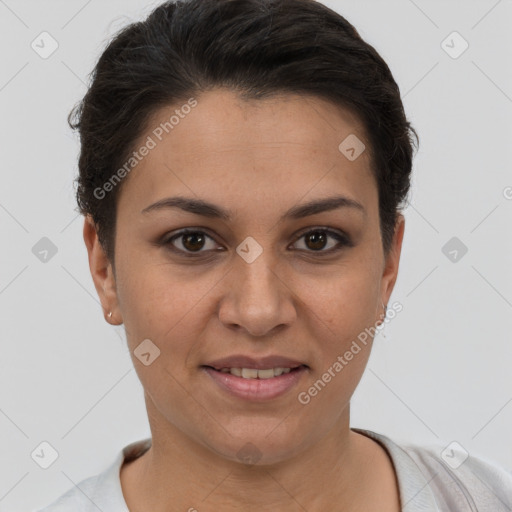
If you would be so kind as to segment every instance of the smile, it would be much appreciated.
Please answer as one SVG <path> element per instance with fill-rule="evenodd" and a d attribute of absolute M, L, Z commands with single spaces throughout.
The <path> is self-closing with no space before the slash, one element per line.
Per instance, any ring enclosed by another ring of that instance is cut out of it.
<path fill-rule="evenodd" d="M 259 402 L 273 399 L 285 394 L 298 384 L 299 381 L 309 369 L 306 365 L 302 365 L 292 368 L 285 368 L 281 367 L 257 369 L 253 368 L 232 368 L 224 367 L 220 369 L 216 369 L 210 366 L 202 366 L 201 368 L 219 388 L 222 392 L 232 397 L 237 397 L 247 401 L 254 401 Z"/>
<path fill-rule="evenodd" d="M 291 368 L 283 368 L 280 367 L 276 368 L 263 369 L 243 368 L 224 368 L 220 369 L 220 372 L 225 373 L 229 373 L 238 377 L 241 377 L 245 379 L 267 379 L 279 376 L 284 373 L 289 373 L 291 370 Z"/>

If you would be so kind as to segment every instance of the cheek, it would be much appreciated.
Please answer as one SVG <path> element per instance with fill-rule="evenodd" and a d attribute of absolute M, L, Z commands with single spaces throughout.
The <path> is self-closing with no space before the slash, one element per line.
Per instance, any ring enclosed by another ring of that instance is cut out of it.
<path fill-rule="evenodd" d="M 378 302 L 379 282 L 376 265 L 368 265 L 358 256 L 338 267 L 334 267 L 327 277 L 320 279 L 316 275 L 309 278 L 299 277 L 301 298 L 304 302 L 316 315 L 318 322 L 324 324 L 334 337 L 344 339 L 357 334 L 366 327 L 373 324 L 375 320 L 376 305 Z"/>
<path fill-rule="evenodd" d="M 132 352 L 142 340 L 149 339 L 162 351 L 162 355 L 175 367 L 184 366 L 186 353 L 191 351 L 200 337 L 209 313 L 206 309 L 209 303 L 208 294 L 214 293 L 216 282 L 220 279 L 205 273 L 181 272 L 176 265 L 151 263 L 147 261 L 138 265 L 134 257 L 129 267 L 119 268 L 118 298 L 130 348 Z M 168 351 L 172 351 L 172 359 L 167 356 Z"/>
<path fill-rule="evenodd" d="M 331 400 L 341 406 L 349 401 L 363 374 L 369 358 L 372 345 L 372 328 L 375 324 L 375 305 L 378 301 L 377 296 L 379 287 L 375 271 L 366 266 L 353 264 L 333 273 L 330 280 L 321 286 L 313 280 L 303 286 L 304 300 L 315 315 L 309 315 L 316 326 L 312 335 L 317 341 L 318 366 L 315 373 L 315 380 L 328 381 L 323 389 L 321 382 L 317 387 L 323 390 L 317 394 L 322 396 L 318 403 Z"/>
<path fill-rule="evenodd" d="M 188 382 L 191 373 L 198 370 L 192 367 L 193 355 L 200 346 L 204 329 L 207 301 L 204 293 L 214 285 L 207 287 L 188 281 L 187 285 L 175 277 L 174 271 L 164 265 L 146 266 L 144 271 L 137 275 L 133 272 L 127 273 L 128 277 L 122 280 L 118 290 L 128 344 L 133 364 L 143 387 L 155 403 L 162 407 L 161 414 L 175 414 L 179 410 L 187 410 L 187 402 L 190 407 L 190 395 L 184 391 L 182 383 Z M 150 364 L 146 365 L 138 355 L 150 351 Z M 151 340 L 150 344 L 142 345 L 143 340 Z M 148 346 L 143 352 L 139 347 Z M 178 419 L 169 417 L 174 423 Z M 153 360 L 153 353 L 158 354 Z"/>
<path fill-rule="evenodd" d="M 315 325 L 313 336 L 317 341 L 317 364 L 309 389 L 303 389 L 305 399 L 310 401 L 308 407 L 311 414 L 325 415 L 328 409 L 331 420 L 335 421 L 349 402 L 365 370 L 371 351 L 373 333 L 370 328 L 374 325 L 375 295 L 377 289 L 365 275 L 356 276 L 352 273 L 349 277 L 333 282 L 320 293 L 311 298 L 308 305 L 316 314 L 311 316 Z"/>

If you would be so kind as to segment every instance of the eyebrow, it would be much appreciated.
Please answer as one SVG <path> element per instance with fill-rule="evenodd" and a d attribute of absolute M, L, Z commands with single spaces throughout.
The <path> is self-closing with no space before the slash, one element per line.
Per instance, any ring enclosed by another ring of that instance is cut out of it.
<path fill-rule="evenodd" d="M 229 222 L 232 218 L 231 212 L 219 206 L 204 200 L 184 197 L 169 197 L 157 201 L 140 211 L 144 214 L 153 211 L 174 208 L 179 208 L 187 212 L 210 218 L 218 218 Z M 333 196 L 330 197 L 311 201 L 307 203 L 294 206 L 282 215 L 281 220 L 290 219 L 298 219 L 328 211 L 330 211 L 341 208 L 350 208 L 360 212 L 366 216 L 366 211 L 362 204 L 355 200 L 344 196 Z"/>

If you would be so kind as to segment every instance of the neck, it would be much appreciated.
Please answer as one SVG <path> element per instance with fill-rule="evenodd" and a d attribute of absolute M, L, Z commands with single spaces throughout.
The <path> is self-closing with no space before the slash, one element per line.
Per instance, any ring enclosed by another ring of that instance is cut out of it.
<path fill-rule="evenodd" d="M 297 511 L 298 507 L 307 510 L 328 510 L 335 499 L 339 509 L 347 511 L 358 510 L 368 497 L 371 469 L 376 454 L 374 442 L 349 429 L 349 406 L 343 411 L 334 427 L 320 440 L 299 450 L 291 457 L 269 464 L 248 464 L 227 459 L 188 436 L 167 421 L 156 421 L 159 413 L 147 402 L 152 432 L 152 446 L 144 455 L 121 468 L 121 481 L 125 498 L 130 510 L 134 512 L 149 510 L 156 512 L 172 510 L 186 510 L 202 512 L 248 510 L 271 507 L 282 512 Z"/>

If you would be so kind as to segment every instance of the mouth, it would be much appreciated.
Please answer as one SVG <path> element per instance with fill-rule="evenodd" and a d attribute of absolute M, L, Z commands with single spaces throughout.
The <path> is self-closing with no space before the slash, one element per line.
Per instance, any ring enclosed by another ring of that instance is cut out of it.
<path fill-rule="evenodd" d="M 241 356 L 235 356 L 207 364 L 200 367 L 218 386 L 220 390 L 232 397 L 236 397 L 245 400 L 260 402 L 276 398 L 290 391 L 303 377 L 310 369 L 308 365 L 282 357 L 270 357 L 257 360 Z"/>
<path fill-rule="evenodd" d="M 307 366 L 304 362 L 279 355 L 270 355 L 259 358 L 238 354 L 207 362 L 203 366 L 211 367 L 215 370 L 227 372 L 233 370 L 278 370 L 289 370 L 303 366 Z M 245 373 L 249 375 L 247 371 Z"/>
<path fill-rule="evenodd" d="M 302 368 L 307 368 L 307 365 L 301 365 L 294 367 L 280 367 L 260 369 L 252 368 L 225 367 L 221 368 L 215 368 L 204 364 L 203 368 L 208 368 L 217 372 L 229 374 L 246 379 L 259 379 L 264 380 L 269 379 L 300 370 Z"/>

